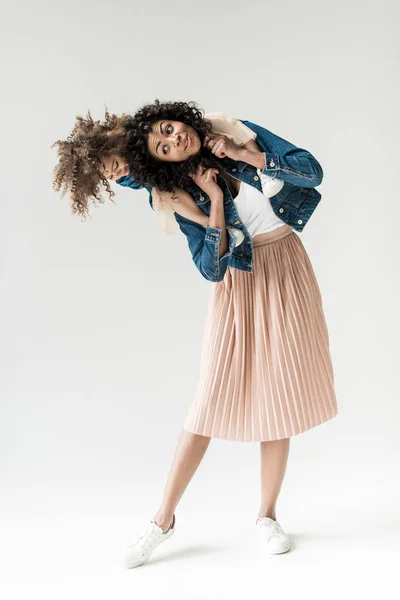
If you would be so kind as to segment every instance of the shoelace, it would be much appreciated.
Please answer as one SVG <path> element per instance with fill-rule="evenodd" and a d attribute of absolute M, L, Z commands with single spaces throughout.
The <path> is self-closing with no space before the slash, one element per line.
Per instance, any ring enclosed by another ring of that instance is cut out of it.
<path fill-rule="evenodd" d="M 275 535 L 282 536 L 282 532 L 279 526 L 276 522 L 271 522 L 259 521 L 258 524 L 259 528 L 262 529 L 262 533 L 263 535 L 267 535 L 267 541 L 268 541 Z"/>
<path fill-rule="evenodd" d="M 150 549 L 160 540 L 159 536 L 154 529 L 155 525 L 152 521 L 143 533 L 139 533 L 134 536 L 132 543 L 128 548 L 133 548 L 138 551 L 142 553 L 146 553 Z"/>
<path fill-rule="evenodd" d="M 156 523 L 152 520 L 148 525 L 144 532 L 136 534 L 133 538 L 132 543 L 125 548 L 128 550 L 134 549 L 142 554 L 153 548 L 154 545 L 159 542 L 160 538 L 158 530 L 156 528 Z M 173 523 L 175 527 L 175 514 L 173 517 Z"/>

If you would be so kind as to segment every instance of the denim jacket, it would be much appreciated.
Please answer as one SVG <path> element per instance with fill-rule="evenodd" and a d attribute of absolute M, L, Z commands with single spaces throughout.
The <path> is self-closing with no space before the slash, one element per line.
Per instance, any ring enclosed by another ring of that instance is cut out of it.
<path fill-rule="evenodd" d="M 312 154 L 305 149 L 299 148 L 268 130 L 244 119 L 242 122 L 257 134 L 256 142 L 266 157 L 266 166 L 262 171 L 242 161 L 234 161 L 230 158 L 216 159 L 222 169 L 239 181 L 244 181 L 262 191 L 259 173 L 283 180 L 284 184 L 281 190 L 269 199 L 273 210 L 280 219 L 297 231 L 302 231 L 321 199 L 321 194 L 314 188 L 322 183 L 323 175 L 322 167 Z M 208 280 L 214 282 L 222 281 L 228 266 L 253 273 L 253 249 L 252 238 L 236 211 L 230 190 L 223 177 L 217 175 L 217 182 L 223 191 L 225 220 L 229 244 L 228 251 L 218 259 L 222 230 L 209 226 L 205 227 L 176 213 L 175 217 L 181 230 L 186 237 L 193 262 L 201 274 Z M 210 198 L 194 183 L 188 190 L 198 206 L 209 216 L 211 208 Z M 141 188 L 129 174 L 117 180 L 118 184 L 136 189 Z M 234 229 L 243 231 L 242 241 L 238 244 Z M 149 192 L 149 201 L 152 208 L 151 188 L 146 188 Z"/>

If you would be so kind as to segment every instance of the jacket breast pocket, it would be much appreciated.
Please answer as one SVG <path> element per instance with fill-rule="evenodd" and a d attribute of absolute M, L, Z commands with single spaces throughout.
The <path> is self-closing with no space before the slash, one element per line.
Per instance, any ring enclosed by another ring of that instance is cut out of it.
<path fill-rule="evenodd" d="M 205 206 L 210 203 L 210 199 L 209 196 L 204 193 L 197 198 L 199 199 L 195 199 L 196 204 L 201 207 Z"/>
<path fill-rule="evenodd" d="M 307 200 L 311 193 L 313 188 L 304 188 L 285 182 L 284 186 L 280 192 L 276 195 L 282 200 L 288 203 L 296 208 L 301 208 Z"/>

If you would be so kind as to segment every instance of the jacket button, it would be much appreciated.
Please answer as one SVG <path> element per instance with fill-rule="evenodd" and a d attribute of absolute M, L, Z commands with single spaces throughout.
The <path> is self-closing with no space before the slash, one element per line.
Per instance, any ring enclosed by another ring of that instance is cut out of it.
<path fill-rule="evenodd" d="M 302 219 L 298 220 L 298 224 L 300 224 L 300 225 L 304 222 L 301 220 Z"/>
<path fill-rule="evenodd" d="M 236 172 L 237 170 L 237 168 L 232 168 L 232 170 L 231 168 L 232 172 Z"/>
<path fill-rule="evenodd" d="M 284 212 L 284 209 L 283 208 L 279 208 L 279 212 L 282 213 Z"/>
<path fill-rule="evenodd" d="M 257 181 L 259 180 L 259 178 L 256 174 L 256 176 L 254 176 L 254 180 Z"/>
<path fill-rule="evenodd" d="M 269 165 L 271 166 L 269 167 L 274 167 L 275 165 L 275 161 L 274 163 L 273 159 L 271 159 Z"/>
<path fill-rule="evenodd" d="M 199 199 L 202 200 L 204 200 L 204 196 L 200 195 Z"/>

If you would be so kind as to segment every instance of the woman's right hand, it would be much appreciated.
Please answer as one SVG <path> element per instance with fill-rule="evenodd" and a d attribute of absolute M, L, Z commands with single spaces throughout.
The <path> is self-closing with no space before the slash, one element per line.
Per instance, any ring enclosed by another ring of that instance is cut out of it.
<path fill-rule="evenodd" d="M 200 165 L 198 168 L 196 173 L 191 175 L 191 177 L 198 186 L 213 200 L 223 197 L 223 192 L 221 188 L 218 184 L 216 180 L 217 176 L 219 172 L 217 168 L 211 168 L 205 169 Z"/>

